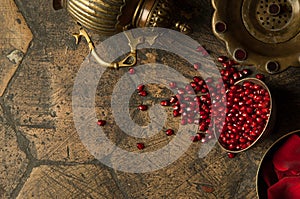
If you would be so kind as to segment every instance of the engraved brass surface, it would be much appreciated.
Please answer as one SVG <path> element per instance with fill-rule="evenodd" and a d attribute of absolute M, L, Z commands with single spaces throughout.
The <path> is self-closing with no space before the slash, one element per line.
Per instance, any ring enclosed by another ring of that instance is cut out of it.
<path fill-rule="evenodd" d="M 233 58 L 243 64 L 253 64 L 260 70 L 272 74 L 281 72 L 291 66 L 300 67 L 300 0 L 237 0 L 233 1 L 229 0 L 212 0 L 213 6 L 215 10 L 212 21 L 214 34 L 226 43 L 227 50 Z M 245 54 L 245 58 L 240 60 L 236 53 L 237 48 L 243 50 Z"/>
<path fill-rule="evenodd" d="M 100 34 L 109 35 L 113 35 L 126 29 L 140 27 L 162 27 L 175 29 L 185 33 L 191 32 L 190 26 L 186 24 L 183 16 L 181 16 L 179 11 L 180 5 L 175 6 L 174 0 L 53 0 L 53 5 L 54 9 L 58 9 L 65 8 L 68 12 L 75 20 L 77 22 L 85 28 L 92 30 Z"/>

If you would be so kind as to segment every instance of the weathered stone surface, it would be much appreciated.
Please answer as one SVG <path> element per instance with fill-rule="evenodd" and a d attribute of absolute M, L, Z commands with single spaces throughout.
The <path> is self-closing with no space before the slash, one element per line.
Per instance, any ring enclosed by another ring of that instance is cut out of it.
<path fill-rule="evenodd" d="M 2 0 L 0 8 L 0 12 L 2 16 L 0 22 L 0 60 L 1 64 L 0 71 L 0 95 L 1 97 L 6 88 L 9 82 L 13 76 L 23 58 L 27 51 L 28 46 L 32 38 L 32 34 L 25 21 L 23 17 L 16 6 L 13 0 Z"/>
<path fill-rule="evenodd" d="M 36 159 L 41 160 L 63 161 L 66 162 L 84 162 L 93 160 L 94 158 L 86 149 L 82 143 L 75 129 L 65 126 L 61 129 L 62 124 L 56 124 L 60 127 L 57 129 L 53 129 L 33 128 L 23 127 L 19 129 L 26 137 L 31 143 L 30 148 L 32 154 Z M 73 124 L 69 124 L 70 127 Z"/>
<path fill-rule="evenodd" d="M 87 198 L 124 198 L 118 187 L 117 183 L 114 180 L 108 169 L 99 166 L 89 165 L 63 166 L 57 165 L 53 165 L 51 166 L 42 166 L 34 168 L 29 178 L 17 198 Z"/>
<path fill-rule="evenodd" d="M 9 117 L 0 111 L 0 147 L 0 159 L 4 160 L 0 167 L 0 197 L 8 198 L 13 195 L 19 198 L 200 198 L 255 198 L 255 177 L 259 162 L 263 154 L 276 138 L 292 130 L 300 129 L 299 114 L 299 90 L 300 70 L 292 68 L 280 74 L 266 77 L 266 81 L 277 99 L 278 115 L 277 126 L 269 137 L 246 152 L 239 154 L 235 159 L 229 159 L 225 153 L 216 145 L 211 152 L 203 159 L 199 159 L 198 150 L 202 143 L 193 143 L 187 152 L 176 161 L 167 167 L 154 172 L 141 174 L 132 174 L 112 170 L 93 160 L 94 158 L 85 148 L 76 131 L 73 120 L 72 99 L 72 92 L 75 76 L 82 62 L 89 52 L 84 40 L 76 48 L 72 34 L 79 29 L 64 10 L 54 11 L 51 7 L 52 1 L 34 0 L 15 0 L 18 7 L 35 36 L 29 51 L 12 47 L 7 51 L 1 49 L 0 57 L 7 63 L 18 62 L 22 59 L 21 66 L 8 86 L 0 84 L 7 91 L 0 99 L 1 105 L 5 107 Z M 143 151 L 138 151 L 135 143 L 140 140 L 127 135 L 118 128 L 111 113 L 110 102 L 113 87 L 121 76 L 129 69 L 109 70 L 105 72 L 100 80 L 95 103 L 96 107 L 97 117 L 107 120 L 107 125 L 102 128 L 113 143 L 127 151 L 139 153 L 143 152 L 154 151 L 166 145 L 173 137 L 167 137 L 162 133 L 144 140 L 146 147 Z M 190 36 L 209 50 L 214 58 L 221 54 L 225 54 L 224 44 L 216 39 L 211 32 L 211 18 L 212 8 L 209 1 L 193 1 L 193 6 L 200 9 L 195 12 L 194 31 Z M 174 55 L 154 50 L 145 50 L 138 52 L 138 64 L 157 62 L 173 67 L 187 77 L 192 78 L 195 70 L 191 67 L 188 69 L 184 62 Z M 139 124 L 146 124 L 149 118 L 146 112 L 141 113 L 135 109 L 137 105 L 144 102 L 151 104 L 155 101 L 159 103 L 160 99 L 170 97 L 170 92 L 158 86 L 147 86 L 148 98 L 141 98 L 136 94 L 130 103 L 132 119 Z M 173 128 L 178 127 L 179 119 L 171 117 L 166 125 Z M 92 34 L 94 41 L 99 42 L 104 37 Z M 7 44 L 14 40 L 6 36 L 2 43 Z M 10 6 L 14 5 L 13 1 L 4 0 L 3 6 L 10 2 Z M 11 35 L 5 30 L 0 30 L 0 34 Z M 7 71 L 2 74 L 9 74 L 10 81 L 13 73 Z M 29 156 L 30 161 L 25 158 L 24 149 Z M 0 7 L 7 13 L 7 7 Z M 11 126 L 17 129 L 17 137 L 15 131 Z M 20 26 L 25 24 L 22 20 Z M 6 18 L 11 15 L 5 14 Z M 124 85 L 125 90 L 129 87 Z"/>
<path fill-rule="evenodd" d="M 18 140 L 16 133 L 11 126 L 6 123 L 6 122 L 2 120 L 3 116 L 3 112 L 0 106 L 0 162 L 1 160 L 0 169 L 0 198 L 9 198 L 11 194 L 16 187 L 19 183 L 26 170 L 28 163 L 25 153 L 20 150 Z"/>

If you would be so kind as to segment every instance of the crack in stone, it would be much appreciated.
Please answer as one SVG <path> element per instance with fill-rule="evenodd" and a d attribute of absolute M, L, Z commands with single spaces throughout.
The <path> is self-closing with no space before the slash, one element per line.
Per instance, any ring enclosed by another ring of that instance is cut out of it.
<path fill-rule="evenodd" d="M 7 122 L 7 126 L 8 125 L 12 128 L 16 135 L 18 146 L 20 150 L 24 153 L 25 153 L 26 157 L 29 161 L 25 172 L 22 176 L 19 183 L 18 184 L 11 194 L 11 198 L 16 198 L 18 195 L 23 186 L 30 175 L 31 172 L 34 167 L 36 160 L 32 155 L 29 148 L 29 144 L 30 142 L 21 132 L 17 131 L 17 128 L 14 120 L 9 108 L 4 105 L 5 104 L 3 99 L 1 96 L 0 100 L 0 104 L 3 110 L 4 116 Z"/>

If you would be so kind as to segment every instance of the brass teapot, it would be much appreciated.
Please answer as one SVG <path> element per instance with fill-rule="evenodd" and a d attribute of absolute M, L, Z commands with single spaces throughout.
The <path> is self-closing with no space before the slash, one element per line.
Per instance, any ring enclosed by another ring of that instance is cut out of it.
<path fill-rule="evenodd" d="M 191 28 L 186 23 L 182 22 L 184 17 L 179 15 L 180 12 L 178 8 L 176 0 L 53 0 L 53 6 L 55 10 L 65 8 L 72 17 L 82 26 L 103 35 L 112 35 L 127 29 L 142 27 L 161 27 L 177 29 L 182 32 L 187 33 L 191 31 Z"/>

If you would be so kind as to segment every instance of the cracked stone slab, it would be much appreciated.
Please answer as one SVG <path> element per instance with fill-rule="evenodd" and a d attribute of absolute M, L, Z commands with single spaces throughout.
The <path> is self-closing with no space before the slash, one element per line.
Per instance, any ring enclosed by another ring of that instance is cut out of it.
<path fill-rule="evenodd" d="M 24 18 L 18 10 L 13 0 L 2 0 L 0 8 L 1 17 L 0 24 L 0 61 L 1 65 L 0 70 L 0 96 L 2 96 L 9 82 L 13 76 L 24 56 L 33 37 L 31 32 L 26 23 Z"/>
<path fill-rule="evenodd" d="M 57 129 L 30 128 L 26 127 L 21 127 L 20 130 L 26 137 L 30 142 L 30 150 L 32 154 L 36 159 L 41 160 L 45 160 L 69 162 L 85 162 L 94 160 L 94 156 L 90 154 L 82 143 L 74 127 L 71 127 L 72 124 L 68 124 L 69 128 L 61 124 L 57 124 Z"/>
<path fill-rule="evenodd" d="M 21 199 L 22 198 L 109 198 L 124 198 L 116 183 L 108 170 L 99 166 L 93 165 L 75 165 L 71 166 L 51 165 L 53 166 L 44 165 L 40 167 L 34 168 L 29 178 L 20 192 L 17 198 Z"/>
<path fill-rule="evenodd" d="M 0 198 L 9 198 L 9 197 L 20 181 L 22 177 L 26 170 L 28 163 L 25 153 L 21 151 L 18 145 L 17 137 L 15 131 L 11 127 L 0 120 L 0 158 L 1 162 L 0 167 Z M 3 112 L 0 106 L 0 119 L 3 118 Z"/>

